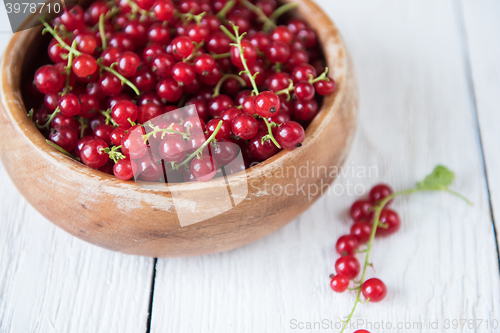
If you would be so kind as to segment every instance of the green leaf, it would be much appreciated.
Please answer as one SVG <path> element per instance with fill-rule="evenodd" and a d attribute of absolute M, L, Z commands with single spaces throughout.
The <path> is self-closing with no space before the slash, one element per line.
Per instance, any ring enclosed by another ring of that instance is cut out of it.
<path fill-rule="evenodd" d="M 446 167 L 441 165 L 437 165 L 434 169 L 431 174 L 427 175 L 424 180 L 416 184 L 420 188 L 446 188 L 451 185 L 455 177 L 454 173 Z"/>

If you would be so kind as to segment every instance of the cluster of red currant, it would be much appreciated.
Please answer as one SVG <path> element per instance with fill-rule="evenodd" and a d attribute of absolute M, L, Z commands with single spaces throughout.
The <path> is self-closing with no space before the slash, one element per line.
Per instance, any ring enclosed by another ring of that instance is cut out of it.
<path fill-rule="evenodd" d="M 274 0 L 111 0 L 93 2 L 86 11 L 78 5 L 66 10 L 52 25 L 44 22 L 45 30 L 53 36 L 48 48 L 48 55 L 55 64 L 41 66 L 34 75 L 35 87 L 44 95 L 42 106 L 29 114 L 53 146 L 91 167 L 110 173 L 121 179 L 131 179 L 136 172 L 148 174 L 147 168 L 156 168 L 147 162 L 133 163 L 129 151 L 134 145 L 130 138 L 132 130 L 157 117 L 164 117 L 160 156 L 175 168 L 184 166 L 187 173 L 186 179 L 209 180 L 219 164 L 211 152 L 203 155 L 202 145 L 230 142 L 236 144 L 243 155 L 246 166 L 269 158 L 280 150 L 300 147 L 305 135 L 304 128 L 318 113 L 321 96 L 333 93 L 337 85 L 329 76 L 316 34 L 304 20 L 284 16 L 295 4 L 278 5 Z M 196 111 L 190 118 L 167 122 L 168 113 L 190 104 Z M 204 137 L 191 137 L 193 126 L 205 133 Z M 194 151 L 196 159 L 189 155 L 190 169 L 183 158 Z M 144 143 L 149 144 L 147 135 L 143 133 Z"/>

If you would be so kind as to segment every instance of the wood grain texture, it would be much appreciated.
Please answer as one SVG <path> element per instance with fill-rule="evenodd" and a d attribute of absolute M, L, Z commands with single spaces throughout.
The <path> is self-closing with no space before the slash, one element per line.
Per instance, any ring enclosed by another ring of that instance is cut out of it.
<path fill-rule="evenodd" d="M 346 163 L 345 175 L 337 181 L 338 194 L 343 186 L 343 195 L 326 195 L 298 219 L 271 236 L 245 247 L 226 253 L 186 259 L 158 259 L 151 332 L 297 332 L 289 322 L 316 322 L 324 319 L 336 321 L 350 311 L 354 298 L 353 293 L 335 294 L 329 289 L 328 275 L 334 271 L 334 263 L 338 256 L 333 249 L 338 236 L 348 232 L 350 224 L 346 210 L 358 196 L 347 194 L 348 189 L 367 187 L 379 181 L 388 182 L 397 189 L 409 188 L 441 162 L 457 172 L 457 180 L 453 188 L 468 196 L 474 203 L 473 208 L 446 194 L 423 194 L 397 200 L 394 205 L 404 224 L 396 236 L 375 241 L 372 259 L 377 272 L 369 271 L 369 275 L 381 278 L 389 287 L 389 295 L 383 303 L 360 305 L 354 318 L 373 322 L 410 323 L 412 329 L 374 329 L 375 332 L 444 332 L 445 319 L 500 319 L 500 283 L 494 233 L 489 213 L 488 198 L 473 100 L 468 81 L 468 72 L 458 7 L 456 1 L 340 0 L 317 1 L 339 26 L 353 55 L 359 77 L 361 94 L 360 127 L 353 151 Z M 373 166 L 378 167 L 378 174 L 364 177 L 352 172 Z M 412 324 L 439 321 L 439 330 L 419 329 Z M 496 332 L 493 328 L 485 329 L 484 322 L 480 329 L 450 329 L 445 332 Z M 318 328 L 312 332 L 334 332 L 339 330 Z"/>
<path fill-rule="evenodd" d="M 498 37 L 500 33 L 500 2 L 483 0 L 478 1 L 462 0 L 461 4 L 469 56 L 472 78 L 472 87 L 474 91 L 486 167 L 489 182 L 490 196 L 497 233 L 497 244 L 500 243 L 500 205 L 500 158 L 498 146 L 500 139 L 500 133 L 499 129 L 500 119 L 500 41 Z"/>
<path fill-rule="evenodd" d="M 320 196 L 320 191 L 306 196 L 274 195 L 264 188 L 270 174 L 273 180 L 271 185 L 291 189 L 312 185 L 317 187 L 330 184 L 336 175 L 329 173 L 296 179 L 287 172 L 288 168 L 300 169 L 313 162 L 317 166 L 342 165 L 352 144 L 356 127 L 358 102 L 357 85 L 352 63 L 340 34 L 327 16 L 317 9 L 311 0 L 295 0 L 301 4 L 300 12 L 311 22 L 324 46 L 326 60 L 338 85 L 336 92 L 324 98 L 321 110 L 306 130 L 306 137 L 301 148 L 290 151 L 282 151 L 261 164 L 228 177 L 232 187 L 248 187 L 248 194 L 235 208 L 222 212 L 220 206 L 227 193 L 226 178 L 220 178 L 207 182 L 196 182 L 170 185 L 161 191 L 154 191 L 138 187 L 133 181 L 125 182 L 76 162 L 45 143 L 45 139 L 26 115 L 20 91 L 20 75 L 23 65 L 33 60 L 39 48 L 29 51 L 28 46 L 40 42 L 39 29 L 28 30 L 14 35 L 6 49 L 2 63 L 0 128 L 9 140 L 0 141 L 0 157 L 8 174 L 26 199 L 46 218 L 75 236 L 106 248 L 126 253 L 159 257 L 192 256 L 229 250 L 257 240 L 277 230 L 301 214 Z M 178 215 L 192 212 L 211 217 L 198 223 L 185 227 L 180 227 Z M 323 149 L 323 143 L 328 139 L 333 140 L 327 150 Z M 181 198 L 174 202 L 172 193 L 181 193 Z M 64 201 L 75 202 L 70 207 Z M 280 171 L 283 177 L 274 177 Z"/>
<path fill-rule="evenodd" d="M 86 243 L 70 235 L 53 225 L 34 210 L 18 192 L 6 174 L 4 168 L 0 165 L 0 182 L 2 186 L 0 193 L 0 209 L 1 213 L 0 239 L 0 332 L 128 332 L 132 333 L 145 332 L 149 306 L 153 260 L 149 258 L 135 257 L 109 251 Z"/>

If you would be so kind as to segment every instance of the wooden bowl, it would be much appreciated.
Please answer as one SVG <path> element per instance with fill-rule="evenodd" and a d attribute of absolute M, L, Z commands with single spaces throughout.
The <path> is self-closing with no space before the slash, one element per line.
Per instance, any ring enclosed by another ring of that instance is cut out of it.
<path fill-rule="evenodd" d="M 358 94 L 353 65 L 339 31 L 318 6 L 309 0 L 293 0 L 299 4 L 298 11 L 316 31 L 324 50 L 330 72 L 338 84 L 336 92 L 324 99 L 320 112 L 307 128 L 303 147 L 290 151 L 284 151 L 256 166 L 231 176 L 231 188 L 248 189 L 248 195 L 232 209 L 219 214 L 221 198 L 213 193 L 227 192 L 227 183 L 222 177 L 206 183 L 200 182 L 170 185 L 169 190 L 155 191 L 141 188 L 132 181 L 121 181 L 112 176 L 87 167 L 62 154 L 47 144 L 44 137 L 28 117 L 20 90 L 22 73 L 34 58 L 47 50 L 40 45 L 41 26 L 13 34 L 5 51 L 1 65 L 1 102 L 0 125 L 3 138 L 0 142 L 0 156 L 6 170 L 21 193 L 45 217 L 68 232 L 88 242 L 113 250 L 131 254 L 159 257 L 192 256 L 227 251 L 262 238 L 277 230 L 300 215 L 319 197 L 321 191 L 308 193 L 308 188 L 323 187 L 334 182 L 335 176 L 332 172 L 311 172 L 305 177 L 305 170 L 324 170 L 319 167 L 340 167 L 345 160 L 354 137 L 357 117 Z M 184 210 L 201 217 L 214 216 L 201 222 L 181 227 L 176 213 Z M 172 192 L 182 193 L 183 205 L 174 205 Z M 295 176 L 293 170 L 300 171 Z"/>

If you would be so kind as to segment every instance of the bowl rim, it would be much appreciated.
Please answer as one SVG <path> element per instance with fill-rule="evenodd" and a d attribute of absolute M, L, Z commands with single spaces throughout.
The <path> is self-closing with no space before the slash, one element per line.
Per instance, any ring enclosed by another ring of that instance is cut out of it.
<path fill-rule="evenodd" d="M 298 3 L 297 11 L 300 17 L 306 20 L 315 31 L 324 53 L 327 66 L 330 70 L 328 75 L 334 77 L 337 87 L 333 94 L 323 97 L 323 102 L 316 117 L 310 122 L 305 132 L 306 136 L 300 149 L 290 150 L 282 150 L 272 157 L 254 166 L 231 175 L 232 183 L 258 177 L 260 175 L 269 173 L 279 168 L 287 161 L 299 157 L 300 152 L 308 148 L 333 116 L 347 91 L 346 80 L 350 64 L 347 60 L 347 52 L 345 44 L 336 26 L 317 4 L 310 0 L 283 0 L 284 3 Z M 133 180 L 123 181 L 114 176 L 89 167 L 61 153 L 56 149 L 45 143 L 45 138 L 28 116 L 21 91 L 21 74 L 27 48 L 42 29 L 42 25 L 29 29 L 14 33 L 10 39 L 4 51 L 0 67 L 2 74 L 0 84 L 1 102 L 11 124 L 28 141 L 38 149 L 44 159 L 54 163 L 69 166 L 72 172 L 106 181 L 128 189 L 141 189 Z M 226 184 L 225 177 L 220 177 L 207 182 L 196 182 L 168 184 L 165 191 L 171 186 L 177 190 L 188 191 Z"/>

